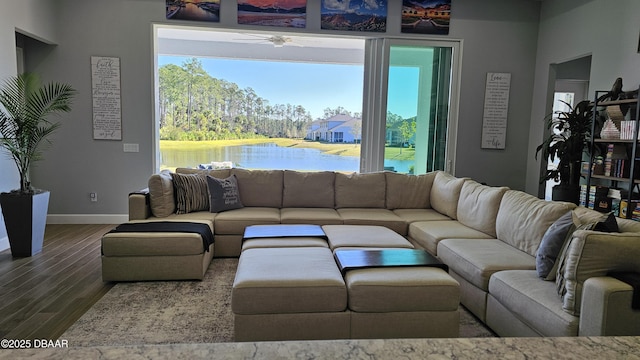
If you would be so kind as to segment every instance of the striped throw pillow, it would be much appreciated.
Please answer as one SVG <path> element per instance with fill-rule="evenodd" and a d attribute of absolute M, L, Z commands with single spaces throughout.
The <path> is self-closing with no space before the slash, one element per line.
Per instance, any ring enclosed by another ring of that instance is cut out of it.
<path fill-rule="evenodd" d="M 174 192 L 176 199 L 176 214 L 183 214 L 198 211 L 209 210 L 209 201 L 208 188 L 205 174 L 183 174 L 173 173 L 171 174 L 174 186 Z"/>

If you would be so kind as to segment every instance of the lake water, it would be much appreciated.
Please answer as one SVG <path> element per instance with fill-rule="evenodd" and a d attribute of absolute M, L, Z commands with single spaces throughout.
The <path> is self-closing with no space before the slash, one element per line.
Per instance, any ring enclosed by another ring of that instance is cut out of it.
<path fill-rule="evenodd" d="M 282 169 L 310 171 L 319 170 L 358 172 L 360 161 L 358 157 L 333 155 L 323 153 L 318 149 L 304 148 L 280 147 L 274 144 L 258 144 L 252 145 L 233 146 L 196 150 L 161 149 L 161 163 L 163 168 L 188 167 L 196 167 L 200 164 L 207 164 L 213 161 L 231 161 L 237 167 L 252 169 Z M 396 172 L 408 172 L 409 168 L 414 162 L 410 160 L 385 160 L 385 166 L 393 166 Z"/>

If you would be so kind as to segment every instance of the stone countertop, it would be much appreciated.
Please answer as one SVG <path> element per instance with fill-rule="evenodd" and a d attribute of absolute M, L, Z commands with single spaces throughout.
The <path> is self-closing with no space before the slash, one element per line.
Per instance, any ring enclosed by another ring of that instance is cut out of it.
<path fill-rule="evenodd" d="M 640 359 L 640 337 L 574 337 L 572 338 L 489 338 L 354 340 L 223 343 L 120 346 L 77 347 L 61 348 L 10 350 L 0 350 L 0 359 L 128 359 L 435 359 L 535 359 Z"/>

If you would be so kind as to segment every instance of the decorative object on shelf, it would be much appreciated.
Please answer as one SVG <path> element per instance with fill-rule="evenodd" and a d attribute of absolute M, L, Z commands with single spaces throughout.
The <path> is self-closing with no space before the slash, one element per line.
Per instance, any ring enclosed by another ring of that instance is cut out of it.
<path fill-rule="evenodd" d="M 622 86 L 623 88 L 623 82 L 622 78 L 618 77 L 615 81 L 610 91 L 597 98 L 597 102 L 599 103 L 608 100 L 612 101 L 617 100 L 618 100 L 621 93 L 623 93 Z"/>
<path fill-rule="evenodd" d="M 41 144 L 50 142 L 47 138 L 59 127 L 61 123 L 48 121 L 47 116 L 57 113 L 70 111 L 70 106 L 75 90 L 69 85 L 54 82 L 42 85 L 37 75 L 28 72 L 6 80 L 0 90 L 0 147 L 7 151 L 16 164 L 20 177 L 20 189 L 0 194 L 0 202 L 13 257 L 31 256 L 41 251 L 43 243 L 49 196 L 49 192 L 33 188 L 30 178 L 30 170 L 32 163 L 42 159 Z"/>
<path fill-rule="evenodd" d="M 612 139 L 620 139 L 620 131 L 612 119 L 607 119 L 604 124 L 602 129 L 600 133 L 600 137 L 603 139 L 611 140 Z"/>
<path fill-rule="evenodd" d="M 586 99 L 573 106 L 563 101 L 568 107 L 570 111 L 558 111 L 546 116 L 547 128 L 550 134 L 536 149 L 535 159 L 541 151 L 544 160 L 550 159 L 554 161 L 557 157 L 560 161 L 555 168 L 547 169 L 541 177 L 540 184 L 552 179 L 561 183 L 553 187 L 552 200 L 567 201 L 579 204 L 581 167 L 583 153 L 587 150 L 591 140 L 592 130 L 593 105 Z"/>

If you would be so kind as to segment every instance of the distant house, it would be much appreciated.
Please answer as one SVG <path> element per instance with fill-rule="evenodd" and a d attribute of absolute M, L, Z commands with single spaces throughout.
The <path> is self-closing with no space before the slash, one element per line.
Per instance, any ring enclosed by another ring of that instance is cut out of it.
<path fill-rule="evenodd" d="M 361 118 L 357 118 L 344 114 L 339 114 L 326 119 L 313 121 L 308 127 L 306 138 L 310 140 L 338 143 L 346 142 L 347 143 L 361 142 Z"/>

